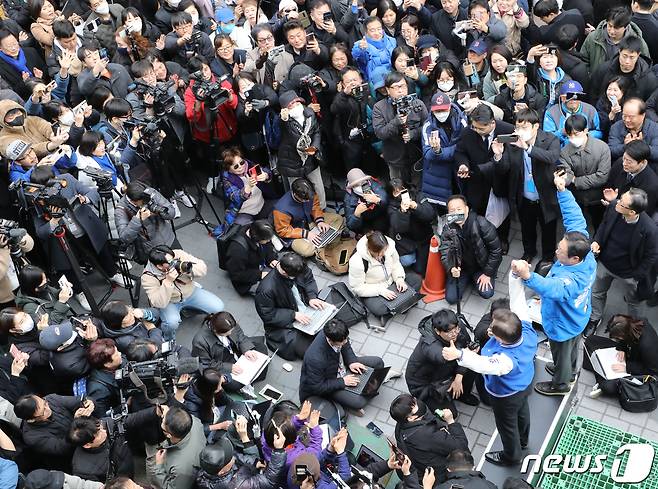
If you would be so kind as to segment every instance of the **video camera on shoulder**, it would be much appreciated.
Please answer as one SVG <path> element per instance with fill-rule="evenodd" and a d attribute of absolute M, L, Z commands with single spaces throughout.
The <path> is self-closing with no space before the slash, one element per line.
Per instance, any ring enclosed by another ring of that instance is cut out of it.
<path fill-rule="evenodd" d="M 10 220 L 4 219 L 0 219 L 0 236 L 5 236 L 7 240 L 7 244 L 11 247 L 19 245 L 23 238 L 27 235 L 27 231 L 19 226 L 18 222 Z"/>
<path fill-rule="evenodd" d="M 112 180 L 112 175 L 109 171 L 101 170 L 100 168 L 88 167 L 83 168 L 81 171 L 91 178 L 96 184 L 98 188 L 99 194 L 111 193 L 113 191 L 114 187 Z"/>
<path fill-rule="evenodd" d="M 175 380 L 183 374 L 192 374 L 199 371 L 198 357 L 180 357 L 174 340 L 161 344 L 161 356 L 152 360 L 141 362 L 129 362 L 115 373 L 115 379 L 121 390 L 127 397 L 142 393 L 153 404 L 165 402 L 171 393 L 173 394 Z"/>
<path fill-rule="evenodd" d="M 195 82 L 192 86 L 192 91 L 196 99 L 205 103 L 210 110 L 217 110 L 217 108 L 227 102 L 230 96 L 229 91 L 221 86 L 222 82 L 227 79 L 227 74 L 215 81 L 211 81 L 205 80 L 200 70 L 190 75 L 190 79 L 195 80 Z"/>

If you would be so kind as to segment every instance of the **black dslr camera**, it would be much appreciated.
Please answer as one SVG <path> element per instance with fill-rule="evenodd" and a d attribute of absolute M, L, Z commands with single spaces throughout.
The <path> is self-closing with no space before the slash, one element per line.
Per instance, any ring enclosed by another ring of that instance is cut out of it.
<path fill-rule="evenodd" d="M 396 114 L 400 116 L 408 115 L 409 113 L 421 110 L 421 107 L 415 103 L 418 99 L 417 94 L 414 93 L 403 96 L 397 99 L 393 99 L 392 103 L 396 111 Z"/>
<path fill-rule="evenodd" d="M 201 72 L 198 71 L 190 75 L 190 79 L 195 80 L 195 82 L 192 86 L 192 91 L 196 99 L 205 103 L 210 110 L 215 110 L 220 106 L 228 101 L 229 97 L 229 91 L 221 87 L 221 83 L 227 78 L 226 74 L 214 82 L 205 80 Z"/>
<path fill-rule="evenodd" d="M 174 268 L 179 274 L 185 273 L 187 274 L 191 273 L 194 262 L 183 261 L 179 259 L 175 259 L 169 262 L 170 267 Z"/>
<path fill-rule="evenodd" d="M 302 77 L 299 81 L 300 85 L 305 88 L 313 90 L 317 92 L 322 90 L 323 86 L 320 79 L 317 73 L 312 73 Z"/>

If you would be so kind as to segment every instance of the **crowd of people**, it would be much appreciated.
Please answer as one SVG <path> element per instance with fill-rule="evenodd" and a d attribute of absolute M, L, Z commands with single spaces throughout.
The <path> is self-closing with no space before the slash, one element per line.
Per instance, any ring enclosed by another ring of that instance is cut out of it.
<path fill-rule="evenodd" d="M 583 368 L 596 371 L 591 397 L 619 395 L 621 379 L 601 375 L 588 356 L 598 349 L 617 349 L 611 371 L 641 378 L 658 377 L 658 333 L 647 317 L 658 303 L 658 2 L 647 0 L 273 0 L 1 0 L 0 15 L 0 489 L 136 489 L 340 488 L 371 485 L 394 471 L 405 489 L 495 488 L 475 467 L 466 433 L 459 422 L 460 404 L 491 406 L 503 449 L 484 454 L 490 463 L 515 467 L 528 451 L 530 428 L 529 394 L 565 396 Z M 418 342 L 403 373 L 387 370 L 381 356 L 359 356 L 350 344 L 348 327 L 362 319 L 384 335 L 397 311 L 391 304 L 398 296 L 420 291 L 434 235 L 447 277 L 445 301 L 459 305 L 467 289 L 487 300 L 500 293 L 473 332 L 453 310 L 446 307 L 420 321 Z M 384 371 L 388 380 L 403 374 L 409 393 L 400 395 L 389 405 L 396 432 L 390 458 L 356 469 L 345 417 L 359 416 L 376 391 L 357 389 L 367 372 Z M 266 365 L 245 381 L 245 366 L 274 354 L 300 365 L 299 399 L 274 402 L 257 414 L 253 383 L 268 379 Z M 219 272 L 181 246 L 176 231 L 183 205 L 200 217 L 201 199 L 215 210 Z M 247 336 L 223 300 L 198 282 L 201 277 L 230 282 L 238 294 L 253 298 L 263 334 Z M 352 309 L 364 308 L 356 320 L 336 315 L 311 333 L 304 328 L 336 304 L 317 284 L 309 261 L 334 274 L 349 274 L 343 296 Z M 534 382 L 537 336 L 526 305 L 525 289 L 541 298 L 541 325 L 551 347 L 550 382 Z M 141 309 L 95 292 L 88 284 L 99 279 L 112 286 L 144 291 Z M 176 344 L 177 331 L 186 313 L 196 313 L 192 345 Z M 627 311 L 606 309 L 608 291 L 615 280 L 623 287 Z M 511 244 L 511 220 L 520 221 L 521 250 Z M 501 262 L 512 254 L 510 277 L 501 277 Z M 512 477 L 502 487 L 530 487 Z M 579 360 L 583 337 L 588 355 Z"/>

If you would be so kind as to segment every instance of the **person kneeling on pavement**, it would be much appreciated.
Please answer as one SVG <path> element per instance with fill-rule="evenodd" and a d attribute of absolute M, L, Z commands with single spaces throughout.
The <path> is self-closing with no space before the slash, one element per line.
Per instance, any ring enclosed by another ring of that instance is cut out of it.
<path fill-rule="evenodd" d="M 457 315 L 451 309 L 442 309 L 431 316 L 424 318 L 418 326 L 421 336 L 409 359 L 405 375 L 409 392 L 425 403 L 431 411 L 448 408 L 452 411 L 453 416 L 457 417 L 457 410 L 454 404 L 455 399 L 469 405 L 479 405 L 479 399 L 470 393 L 476 376 L 473 372 L 463 367 L 458 366 L 456 361 L 446 361 L 442 355 L 443 348 L 450 346 L 451 340 L 461 348 L 467 347 L 471 341 L 466 328 L 460 325 Z"/>
<path fill-rule="evenodd" d="M 498 489 L 495 484 L 487 480 L 483 473 L 475 470 L 473 455 L 466 449 L 456 449 L 451 452 L 446 459 L 447 463 L 447 480 L 443 483 L 437 486 L 436 489 L 454 489 L 458 488 L 479 489 Z"/>
<path fill-rule="evenodd" d="M 477 291 L 482 298 L 487 299 L 493 297 L 496 274 L 502 260 L 502 249 L 496 228 L 486 219 L 470 210 L 465 197 L 461 195 L 453 195 L 448 199 L 447 206 L 448 213 L 447 222 L 442 231 L 440 241 L 440 252 L 444 268 L 450 271 L 446 285 L 446 300 L 450 305 L 459 302 L 469 282 L 477 286 Z"/>
<path fill-rule="evenodd" d="M 291 249 L 303 257 L 309 257 L 315 254 L 320 234 L 332 228 L 340 230 L 344 224 L 344 220 L 342 216 L 332 213 L 326 213 L 322 210 L 318 196 L 311 182 L 304 178 L 298 178 L 292 183 L 291 188 L 275 205 L 273 212 L 273 220 L 276 234 L 288 244 Z"/>

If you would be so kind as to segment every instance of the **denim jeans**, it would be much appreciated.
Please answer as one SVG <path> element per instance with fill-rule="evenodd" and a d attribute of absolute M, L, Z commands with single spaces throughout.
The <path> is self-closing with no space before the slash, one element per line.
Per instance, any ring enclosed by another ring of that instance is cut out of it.
<path fill-rule="evenodd" d="M 179 303 L 170 303 L 164 308 L 160 309 L 161 327 L 164 339 L 167 341 L 173 339 L 181 321 L 180 311 L 184 308 L 191 308 L 209 314 L 223 311 L 225 306 L 222 300 L 212 293 L 200 287 L 195 287 L 194 291 L 191 296 Z"/>
<path fill-rule="evenodd" d="M 400 256 L 400 262 L 403 267 L 409 267 L 415 263 L 416 263 L 416 252 L 413 252 L 413 253 L 405 255 Z"/>
<path fill-rule="evenodd" d="M 489 299 L 494 295 L 495 277 L 491 277 L 491 288 L 483 291 L 478 288 L 477 281 L 481 274 L 481 272 L 471 273 L 462 270 L 460 277 L 456 279 L 450 275 L 447 279 L 446 288 L 446 301 L 450 304 L 456 304 L 462 297 L 469 283 L 472 283 L 474 288 L 480 296 L 485 299 Z M 457 288 L 459 288 L 459 295 L 457 289 Z"/>

